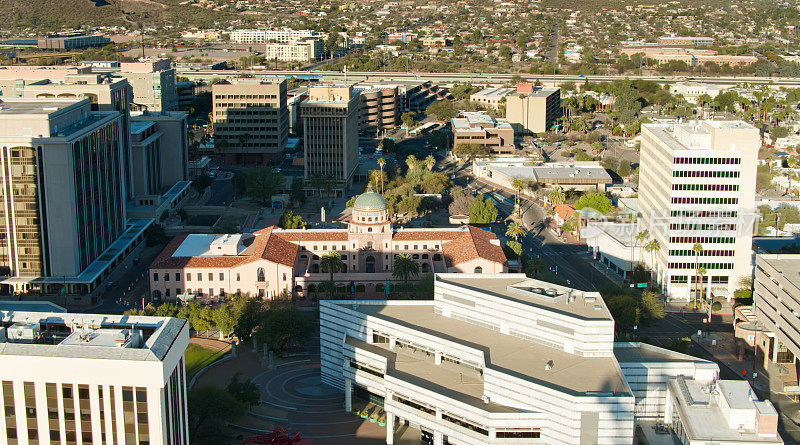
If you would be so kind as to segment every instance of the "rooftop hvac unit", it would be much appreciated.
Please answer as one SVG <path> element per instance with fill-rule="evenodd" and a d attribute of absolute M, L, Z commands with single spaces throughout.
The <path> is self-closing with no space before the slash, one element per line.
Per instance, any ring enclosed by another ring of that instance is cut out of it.
<path fill-rule="evenodd" d="M 9 327 L 6 333 L 9 342 L 30 343 L 36 342 L 40 335 L 40 327 L 38 323 L 16 323 Z"/>

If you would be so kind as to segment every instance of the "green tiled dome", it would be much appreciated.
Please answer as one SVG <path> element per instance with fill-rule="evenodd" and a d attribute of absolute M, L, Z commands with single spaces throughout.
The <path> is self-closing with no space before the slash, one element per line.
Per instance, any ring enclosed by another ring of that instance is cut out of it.
<path fill-rule="evenodd" d="M 387 208 L 386 203 L 383 197 L 377 193 L 371 191 L 367 191 L 356 198 L 354 205 L 354 209 L 370 211 L 371 210 L 383 210 Z"/>

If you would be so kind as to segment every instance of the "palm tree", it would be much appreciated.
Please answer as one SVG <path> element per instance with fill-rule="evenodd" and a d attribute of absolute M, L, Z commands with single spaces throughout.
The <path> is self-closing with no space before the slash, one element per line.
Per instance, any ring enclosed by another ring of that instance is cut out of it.
<path fill-rule="evenodd" d="M 320 266 L 322 271 L 330 274 L 330 281 L 333 282 L 334 274 L 340 272 L 344 268 L 344 264 L 342 260 L 341 256 L 338 252 L 334 251 L 326 254 L 321 257 L 320 262 Z"/>
<path fill-rule="evenodd" d="M 429 171 L 432 171 L 436 163 L 436 160 L 433 155 L 429 155 L 424 159 L 425 164 Z"/>
<path fill-rule="evenodd" d="M 406 159 L 406 163 L 408 167 L 409 171 L 413 170 L 419 161 L 418 160 L 414 155 L 409 155 Z"/>
<path fill-rule="evenodd" d="M 513 220 L 509 225 L 505 234 L 511 237 L 515 240 L 513 241 L 518 241 L 519 237 L 525 236 L 527 231 L 523 224 L 521 224 Z"/>
<path fill-rule="evenodd" d="M 696 272 L 698 277 L 698 280 L 700 288 L 700 295 L 701 301 L 705 300 L 703 293 L 704 292 L 703 285 L 704 285 L 703 280 L 704 276 L 708 273 L 704 267 L 699 267 Z M 696 301 L 695 303 L 695 307 L 697 307 Z"/>
<path fill-rule="evenodd" d="M 527 264 L 525 270 L 526 274 L 533 275 L 533 279 L 537 277 L 546 269 L 546 265 L 542 259 L 538 258 L 532 258 Z"/>
<path fill-rule="evenodd" d="M 702 245 L 698 242 L 693 245 L 692 249 L 695 253 L 696 259 L 696 269 L 699 273 L 700 268 L 699 263 L 699 257 L 703 249 Z M 697 307 L 697 287 L 696 289 L 697 283 L 697 278 L 700 278 L 696 276 L 695 287 L 694 292 L 695 290 L 695 300 L 694 298 L 695 307 Z"/>
<path fill-rule="evenodd" d="M 641 263 L 642 251 L 642 247 L 644 246 L 644 242 L 647 238 L 649 236 L 649 232 L 647 230 L 643 230 L 643 231 L 638 232 L 636 236 L 635 235 L 636 244 L 638 244 L 639 248 L 639 253 L 640 253 L 639 257 Z"/>
<path fill-rule="evenodd" d="M 515 190 L 516 194 L 515 199 L 515 208 L 519 216 L 520 200 L 520 196 L 521 190 L 524 186 L 524 182 L 519 178 L 515 178 L 511 181 L 511 185 Z"/>
<path fill-rule="evenodd" d="M 645 245 L 645 251 L 651 254 L 651 268 L 655 273 L 655 261 L 654 257 L 656 252 L 660 249 L 660 244 L 657 239 L 653 239 Z"/>
<path fill-rule="evenodd" d="M 553 206 L 564 204 L 566 197 L 564 192 L 562 188 L 557 186 L 550 191 L 548 195 L 548 199 Z"/>
<path fill-rule="evenodd" d="M 380 168 L 381 174 L 381 184 L 380 191 L 381 189 L 381 194 L 382 196 L 384 190 L 384 186 L 383 169 L 386 162 L 384 158 L 382 157 L 380 158 L 379 158 L 377 162 Z"/>
<path fill-rule="evenodd" d="M 392 273 L 392 276 L 403 280 L 405 289 L 408 289 L 408 279 L 411 277 L 417 277 L 419 274 L 419 264 L 413 260 L 410 254 L 406 253 L 402 253 L 395 256 L 394 265 Z"/>

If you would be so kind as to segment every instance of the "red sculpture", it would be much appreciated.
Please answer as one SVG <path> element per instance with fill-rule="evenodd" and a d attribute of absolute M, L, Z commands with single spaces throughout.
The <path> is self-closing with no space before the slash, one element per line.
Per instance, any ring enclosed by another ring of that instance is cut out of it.
<path fill-rule="evenodd" d="M 265 435 L 259 436 L 248 437 L 244 439 L 242 445 L 246 445 L 250 444 L 257 445 L 309 445 L 313 442 L 309 439 L 301 439 L 299 433 L 290 433 L 279 427 L 277 427 L 273 430 Z"/>

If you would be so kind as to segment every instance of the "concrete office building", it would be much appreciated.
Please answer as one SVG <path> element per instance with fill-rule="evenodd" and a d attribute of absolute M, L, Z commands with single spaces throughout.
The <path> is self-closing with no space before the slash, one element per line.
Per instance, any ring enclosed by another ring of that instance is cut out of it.
<path fill-rule="evenodd" d="M 398 124 L 400 115 L 400 100 L 398 92 L 398 87 L 395 85 L 373 85 L 371 86 L 359 86 L 355 89 L 360 93 L 361 101 L 361 112 L 359 120 L 359 130 L 363 133 L 370 135 L 379 135 L 384 131 L 393 128 Z"/>
<path fill-rule="evenodd" d="M 146 112 L 132 115 L 132 123 L 145 124 L 152 124 L 154 131 L 160 133 L 159 137 L 161 142 L 159 175 L 161 179 L 157 189 L 162 191 L 166 188 L 172 187 L 175 183 L 189 180 L 188 163 L 189 163 L 188 150 L 187 117 L 186 113 L 179 111 L 168 112 L 164 111 L 156 113 Z"/>
<path fill-rule="evenodd" d="M 170 318 L 66 313 L 60 312 L 29 312 L 15 310 L 0 310 L 0 397 L 5 408 L 0 420 L 0 442 L 10 445 L 45 443 L 115 443 L 188 444 L 187 398 L 184 353 L 189 341 L 189 327 L 185 320 Z"/>
<path fill-rule="evenodd" d="M 182 81 L 180 82 L 176 82 L 176 91 L 178 107 L 178 110 L 187 111 L 193 106 L 195 98 L 195 92 L 196 84 L 191 81 Z"/>
<path fill-rule="evenodd" d="M 317 32 L 309 29 L 297 30 L 287 29 L 272 29 L 266 30 L 250 29 L 236 30 L 231 32 L 230 37 L 231 41 L 238 43 L 264 43 L 273 42 L 286 43 L 298 41 L 307 38 L 317 36 Z"/>
<path fill-rule="evenodd" d="M 757 254 L 755 262 L 754 285 L 754 302 L 755 314 L 766 335 L 764 340 L 768 341 L 767 345 L 760 344 L 759 347 L 763 349 L 765 361 L 795 366 L 800 355 L 800 323 L 796 314 L 800 312 L 800 280 L 797 275 L 800 268 L 800 254 Z M 788 385 L 797 387 L 796 380 Z"/>
<path fill-rule="evenodd" d="M 664 418 L 668 410 L 668 384 L 680 375 L 707 385 L 716 380 L 719 370 L 714 363 L 640 343 L 614 343 L 614 322 L 599 293 L 580 291 L 528 278 L 523 274 L 436 274 L 434 301 L 391 301 L 357 300 L 320 302 L 320 337 L 322 381 L 345 392 L 345 409 L 351 409 L 353 397 L 367 398 L 386 412 L 387 444 L 393 444 L 396 429 L 418 430 L 420 435 L 435 444 L 539 443 L 552 444 L 631 444 L 636 422 L 651 423 Z"/>
<path fill-rule="evenodd" d="M 505 96 L 506 118 L 517 133 L 542 133 L 548 131 L 561 115 L 561 103 L 560 88 L 537 87 L 530 83 L 518 83 L 515 92 Z"/>
<path fill-rule="evenodd" d="M 482 112 L 462 112 L 459 117 L 451 119 L 454 148 L 460 144 L 477 144 L 492 153 L 512 153 L 517 150 L 514 141 L 514 130 L 506 119 L 496 119 Z"/>
<path fill-rule="evenodd" d="M 761 144 L 758 129 L 742 121 L 695 121 L 677 124 L 644 124 L 642 130 L 639 199 L 642 230 L 646 229 L 660 244 L 653 267 L 658 281 L 664 288 L 669 299 L 690 300 L 695 287 L 696 271 L 694 245 L 699 242 L 703 249 L 699 263 L 708 273 L 704 276 L 706 297 L 731 299 L 738 278 L 751 275 L 751 249 L 753 225 L 755 217 L 755 188 L 757 155 Z"/>
<path fill-rule="evenodd" d="M 335 196 L 343 196 L 351 184 L 358 165 L 358 131 L 360 104 L 360 98 L 357 91 L 351 86 L 322 85 L 309 87 L 308 99 L 300 104 L 303 125 L 305 164 L 304 178 L 308 185 L 315 176 L 331 177 L 336 183 Z M 309 187 L 309 192 L 315 191 Z"/>
<path fill-rule="evenodd" d="M 320 60 L 324 52 L 324 41 L 320 38 L 306 38 L 301 40 L 286 42 L 267 43 L 264 47 L 264 56 L 267 61 L 275 60 L 291 62 L 306 62 Z"/>
<path fill-rule="evenodd" d="M 157 112 L 164 111 L 173 111 L 178 109 L 178 98 L 176 88 L 175 70 L 171 66 L 170 59 L 157 59 L 155 60 L 144 60 L 137 62 L 124 62 L 120 64 L 120 71 L 116 74 L 127 79 L 133 89 L 133 98 L 132 103 L 135 109 Z"/>
<path fill-rule="evenodd" d="M 224 84 L 218 83 L 212 86 L 213 106 L 213 119 L 215 150 L 225 156 L 226 163 L 238 164 L 245 163 L 263 164 L 281 153 L 288 140 L 289 124 L 289 114 L 287 108 L 287 92 L 285 80 L 275 83 L 243 80 L 235 83 Z"/>

